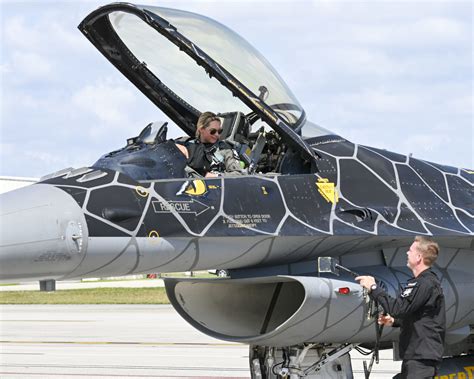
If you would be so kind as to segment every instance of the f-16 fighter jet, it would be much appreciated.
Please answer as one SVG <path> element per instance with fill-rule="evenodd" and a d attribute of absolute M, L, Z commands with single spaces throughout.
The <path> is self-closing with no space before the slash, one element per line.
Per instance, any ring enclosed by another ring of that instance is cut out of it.
<path fill-rule="evenodd" d="M 379 335 L 374 330 L 377 310 L 351 275 L 318 272 L 318 257 L 336 257 L 340 265 L 362 274 L 374 276 L 392 296 L 411 275 L 406 267 L 406 251 L 416 235 L 432 236 L 439 244 L 442 252 L 435 267 L 445 292 L 447 327 L 444 367 L 462 367 L 473 360 L 473 342 L 469 337 L 474 320 L 474 275 L 474 171 L 416 159 L 373 147 L 355 144 L 309 121 L 302 106 L 267 60 L 252 46 L 229 28 L 205 16 L 174 9 L 114 3 L 91 12 L 79 26 L 80 31 L 110 62 L 180 128 L 185 136 L 193 138 L 200 113 L 210 110 L 218 112 L 223 128 L 220 138 L 237 153 L 245 175 L 205 178 L 186 170 L 187 161 L 174 140 L 167 138 L 168 121 L 151 123 L 136 137 L 128 139 L 125 147 L 106 154 L 89 167 L 63 170 L 43 177 L 39 183 L 1 195 L 0 279 L 7 281 L 23 279 L 50 280 L 212 269 L 227 270 L 227 278 L 205 279 L 165 279 L 166 289 L 173 307 L 194 327 L 213 337 L 250 345 L 250 371 L 253 378 L 308 378 L 353 377 L 349 350 L 391 347 L 398 337 L 397 328 L 387 328 Z"/>

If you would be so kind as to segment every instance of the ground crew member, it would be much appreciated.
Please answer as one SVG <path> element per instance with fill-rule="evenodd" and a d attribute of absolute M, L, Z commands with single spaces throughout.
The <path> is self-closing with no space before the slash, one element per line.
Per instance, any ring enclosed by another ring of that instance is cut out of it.
<path fill-rule="evenodd" d="M 401 373 L 394 378 L 410 379 L 433 378 L 442 359 L 446 325 L 445 304 L 443 292 L 438 278 L 431 268 L 438 255 L 439 249 L 438 244 L 429 238 L 417 236 L 407 252 L 407 265 L 413 273 L 414 277 L 410 279 L 400 294 L 394 299 L 375 283 L 375 279 L 371 276 L 360 276 L 355 279 L 369 291 L 369 296 L 376 301 L 389 313 L 379 316 L 378 323 L 387 326 L 400 327 L 399 348 L 399 356 L 403 359 Z"/>

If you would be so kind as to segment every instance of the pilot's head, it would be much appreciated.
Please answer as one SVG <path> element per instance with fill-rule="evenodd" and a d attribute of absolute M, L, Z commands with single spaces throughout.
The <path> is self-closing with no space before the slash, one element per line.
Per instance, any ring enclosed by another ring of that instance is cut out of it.
<path fill-rule="evenodd" d="M 214 113 L 210 112 L 203 112 L 199 118 L 197 123 L 196 134 L 196 138 L 205 143 L 216 143 L 219 139 L 221 132 L 222 134 L 221 120 Z"/>
<path fill-rule="evenodd" d="M 407 266 L 412 270 L 416 267 L 421 264 L 428 267 L 431 267 L 437 259 L 439 251 L 439 247 L 437 243 L 430 238 L 425 236 L 417 236 L 411 246 L 407 253 Z"/>

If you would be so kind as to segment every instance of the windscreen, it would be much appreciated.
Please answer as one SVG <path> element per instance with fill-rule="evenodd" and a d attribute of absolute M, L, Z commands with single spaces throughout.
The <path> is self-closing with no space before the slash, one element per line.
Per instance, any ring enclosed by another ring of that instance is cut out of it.
<path fill-rule="evenodd" d="M 334 133 L 323 127 L 309 121 L 306 121 L 302 127 L 302 134 L 303 138 L 307 139 L 317 137 L 329 135 L 333 135 Z"/>
<path fill-rule="evenodd" d="M 202 50 L 257 96 L 261 95 L 265 102 L 277 112 L 284 121 L 293 126 L 298 123 L 303 113 L 301 106 L 278 74 L 260 53 L 241 37 L 225 26 L 209 18 L 185 11 L 156 7 L 143 7 L 172 24 L 178 31 Z M 133 14 L 117 11 L 109 15 L 113 28 L 128 48 L 140 61 L 145 63 L 148 69 L 176 94 L 189 104 L 200 111 L 229 112 L 241 111 L 248 114 L 251 110 L 215 79 L 211 78 L 196 62 L 154 29 Z"/>

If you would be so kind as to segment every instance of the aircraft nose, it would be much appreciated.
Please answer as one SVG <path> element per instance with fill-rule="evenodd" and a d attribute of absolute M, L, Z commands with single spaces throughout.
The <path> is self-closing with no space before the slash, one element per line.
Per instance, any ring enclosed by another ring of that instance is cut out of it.
<path fill-rule="evenodd" d="M 51 185 L 39 183 L 0 195 L 0 280 L 25 279 L 33 280 L 46 279 L 57 279 L 71 271 L 78 265 L 84 256 L 87 246 L 88 231 L 84 215 L 81 208 L 73 198 L 64 191 Z"/>

